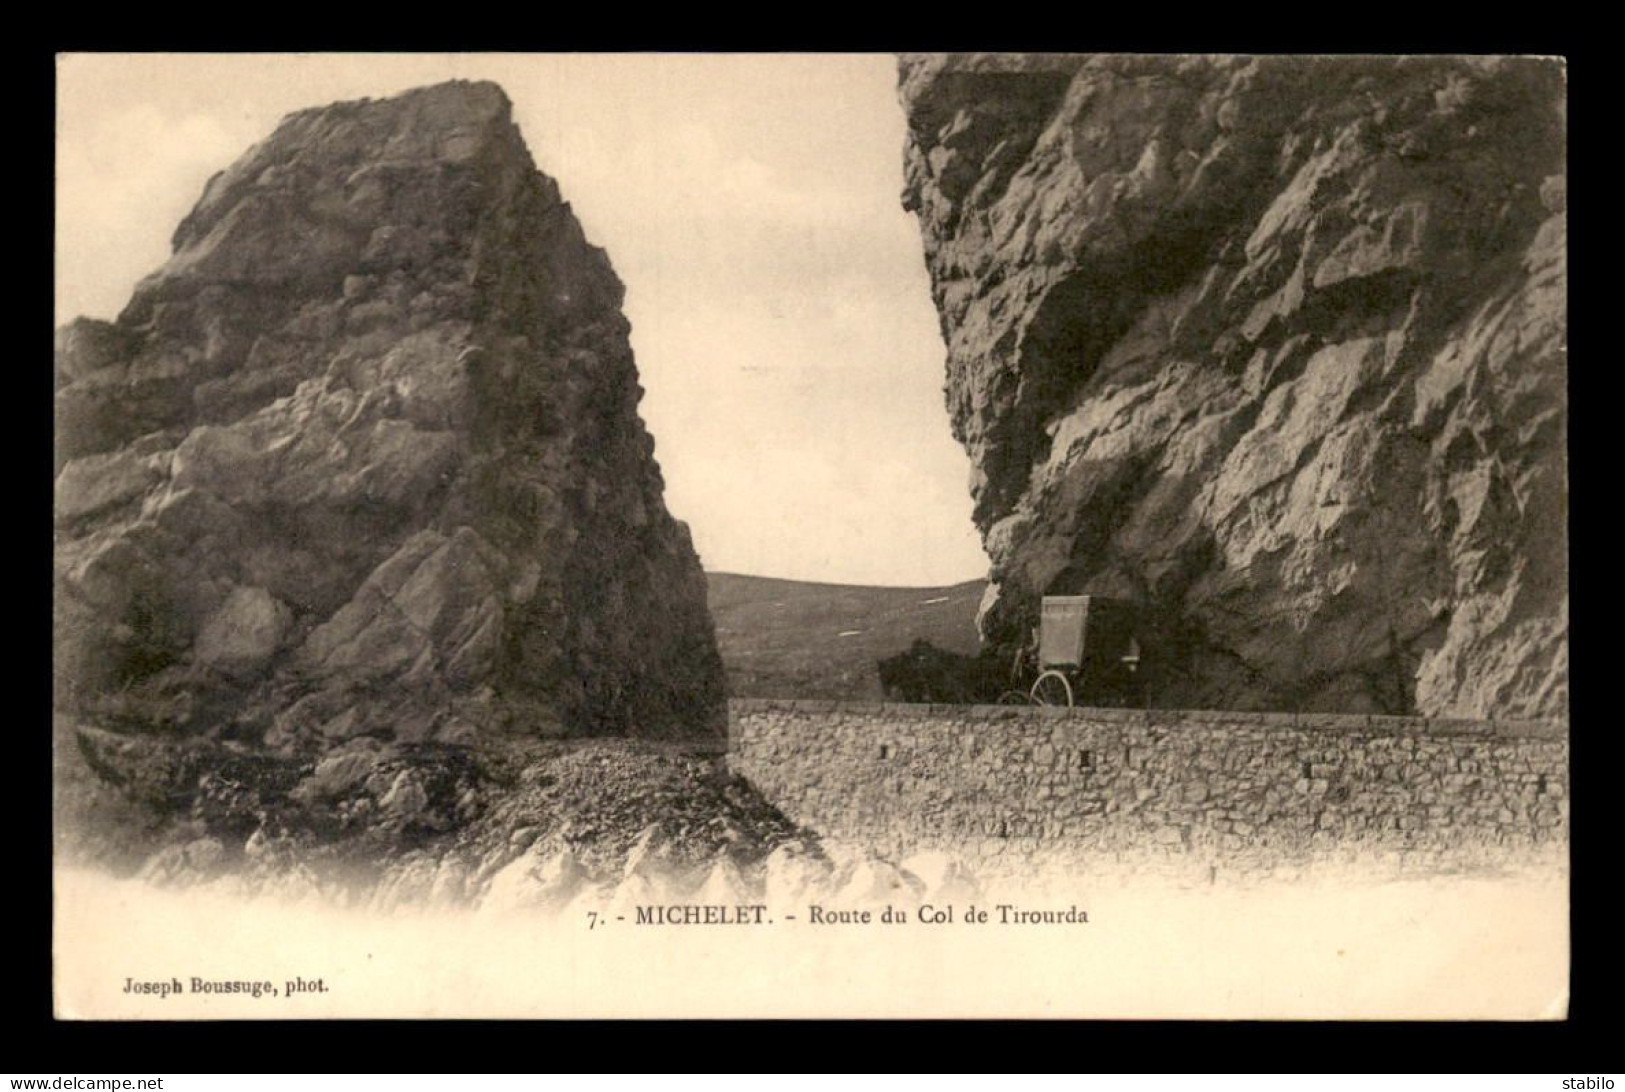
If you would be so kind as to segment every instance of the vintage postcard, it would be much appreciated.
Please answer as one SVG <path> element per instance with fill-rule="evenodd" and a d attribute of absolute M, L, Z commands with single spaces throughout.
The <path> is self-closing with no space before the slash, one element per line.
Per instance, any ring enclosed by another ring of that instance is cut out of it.
<path fill-rule="evenodd" d="M 1565 1018 L 1569 1001 L 1566 68 L 1555 58 L 1035 54 L 76 54 L 58 57 L 53 697 L 56 1015 L 72 1020 L 441 1017 Z"/>

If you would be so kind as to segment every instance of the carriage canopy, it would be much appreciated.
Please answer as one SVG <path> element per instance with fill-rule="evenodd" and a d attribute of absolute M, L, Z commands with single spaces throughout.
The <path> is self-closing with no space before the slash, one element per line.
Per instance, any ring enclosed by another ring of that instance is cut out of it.
<path fill-rule="evenodd" d="M 1043 596 L 1039 635 L 1040 664 L 1044 670 L 1116 667 L 1131 659 L 1138 660 L 1138 643 L 1135 638 L 1135 612 L 1130 602 L 1095 595 Z"/>

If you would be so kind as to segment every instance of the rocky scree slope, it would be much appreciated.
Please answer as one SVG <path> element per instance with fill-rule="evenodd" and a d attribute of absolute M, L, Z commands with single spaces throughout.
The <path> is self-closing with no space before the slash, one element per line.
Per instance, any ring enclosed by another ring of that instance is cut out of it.
<path fill-rule="evenodd" d="M 578 895 L 597 911 L 618 891 L 628 896 L 701 892 L 710 901 L 738 901 L 773 868 L 826 860 L 817 837 L 788 820 L 720 759 L 683 744 L 618 739 L 550 740 L 502 736 L 473 747 L 356 737 L 315 756 L 239 750 L 203 739 L 169 741 L 78 726 L 78 745 L 58 748 L 58 861 L 161 886 L 380 909 L 471 906 L 518 910 L 560 909 Z"/>
<path fill-rule="evenodd" d="M 725 731 L 722 679 L 701 571 L 686 528 L 666 512 L 621 305 L 623 290 L 602 251 L 590 245 L 555 183 L 536 169 L 496 84 L 458 82 L 296 113 L 213 180 L 174 234 L 172 258 L 140 284 L 116 322 L 76 319 L 56 338 L 56 692 L 58 709 L 102 730 L 212 740 L 285 754 L 315 754 L 361 737 L 414 745 L 469 742 L 489 733 L 719 738 Z"/>
<path fill-rule="evenodd" d="M 917 213 L 948 355 L 946 395 L 954 430 L 972 458 L 974 509 L 993 566 L 979 621 L 985 638 L 1010 647 L 1026 637 L 1043 593 L 1089 592 L 1133 598 L 1146 608 L 1148 696 L 1156 705 L 1538 716 L 1567 712 L 1565 86 L 1561 62 L 1527 59 L 907 55 L 900 60 L 900 97 L 907 116 L 905 206 Z"/>

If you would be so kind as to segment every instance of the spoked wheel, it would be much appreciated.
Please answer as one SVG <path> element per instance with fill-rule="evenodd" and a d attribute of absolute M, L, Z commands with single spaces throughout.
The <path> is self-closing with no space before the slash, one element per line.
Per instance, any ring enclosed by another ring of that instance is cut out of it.
<path fill-rule="evenodd" d="M 1072 707 L 1074 703 L 1072 687 L 1065 674 L 1056 670 L 1050 670 L 1042 673 L 1035 682 L 1030 693 L 1031 702 L 1039 705 Z"/>
<path fill-rule="evenodd" d="M 999 696 L 998 704 L 1005 705 L 1025 705 L 1029 703 L 1030 699 L 1028 692 L 1017 690 L 1006 690 Z"/>

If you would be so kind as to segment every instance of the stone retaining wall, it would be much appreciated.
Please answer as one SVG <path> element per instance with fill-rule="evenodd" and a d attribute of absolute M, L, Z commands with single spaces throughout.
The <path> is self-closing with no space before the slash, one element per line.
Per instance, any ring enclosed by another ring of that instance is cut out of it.
<path fill-rule="evenodd" d="M 925 705 L 736 699 L 730 703 L 730 763 L 795 820 L 830 838 L 859 841 L 897 858 L 921 850 L 946 849 L 983 867 L 1050 856 L 1119 860 L 1161 856 L 1219 862 L 1242 869 L 1324 858 L 1436 867 L 1444 860 L 1490 862 L 1531 851 L 1564 849 L 1568 820 L 1568 726 L 1562 722 L 1461 720 L 1354 715 Z"/>

